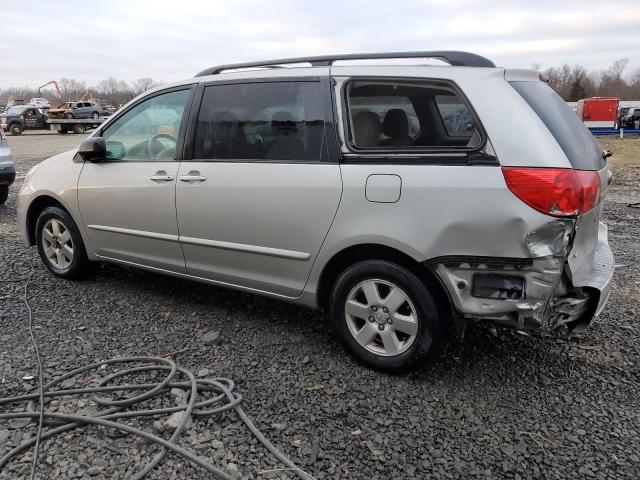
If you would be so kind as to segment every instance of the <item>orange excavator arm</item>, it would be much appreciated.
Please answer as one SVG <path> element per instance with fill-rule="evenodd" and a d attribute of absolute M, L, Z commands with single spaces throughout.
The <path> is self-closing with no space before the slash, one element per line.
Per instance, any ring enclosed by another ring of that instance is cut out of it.
<path fill-rule="evenodd" d="M 62 95 L 58 85 L 56 81 L 52 80 L 43 85 L 39 87 L 38 86 L 39 95 L 42 96 L 41 91 L 41 89 L 49 85 L 53 84 L 55 88 L 56 93 L 56 97 L 60 100 L 62 99 Z"/>

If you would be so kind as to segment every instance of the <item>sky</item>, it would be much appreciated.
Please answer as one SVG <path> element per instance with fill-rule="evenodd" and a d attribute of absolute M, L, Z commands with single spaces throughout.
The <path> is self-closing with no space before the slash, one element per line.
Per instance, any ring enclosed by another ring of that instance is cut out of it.
<path fill-rule="evenodd" d="M 569 63 L 597 69 L 606 68 L 616 59 L 626 57 L 630 60 L 629 70 L 640 69 L 640 3 L 614 0 L 549 1 L 455 0 L 352 0 L 291 0 L 192 0 L 100 0 L 31 0 L 19 2 L 4 2 L 0 8 L 0 29 L 5 47 L 0 54 L 0 88 L 15 86 L 36 86 L 65 77 L 94 84 L 110 76 L 128 81 L 144 77 L 164 82 L 188 78 L 207 67 L 223 63 L 319 54 L 446 49 L 471 51 L 490 58 L 499 66 L 530 68 L 535 63 L 543 68 Z"/>

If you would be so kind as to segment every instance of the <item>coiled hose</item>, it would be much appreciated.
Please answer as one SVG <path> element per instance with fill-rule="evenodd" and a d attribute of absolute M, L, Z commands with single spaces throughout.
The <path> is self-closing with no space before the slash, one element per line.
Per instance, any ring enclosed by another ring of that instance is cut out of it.
<path fill-rule="evenodd" d="M 200 417 L 218 414 L 233 409 L 256 438 L 279 460 L 301 479 L 308 480 L 314 478 L 300 469 L 285 455 L 276 448 L 256 427 L 240 406 L 243 397 L 234 391 L 234 381 L 224 378 L 196 379 L 190 371 L 176 365 L 175 361 L 165 358 L 141 356 L 120 358 L 94 363 L 71 371 L 45 384 L 43 394 L 45 398 L 91 394 L 91 398 L 97 405 L 108 408 L 92 415 L 79 415 L 44 411 L 43 416 L 46 422 L 54 421 L 57 426 L 40 434 L 42 440 L 85 425 L 100 425 L 138 436 L 163 448 L 146 466 L 130 478 L 138 480 L 148 474 L 163 458 L 167 449 L 212 473 L 215 478 L 229 480 L 233 478 L 213 464 L 176 444 L 191 417 Z M 116 421 L 120 419 L 138 417 L 165 416 L 177 412 L 184 412 L 173 434 L 166 440 L 151 433 Z M 93 387 L 70 389 L 52 389 L 62 382 L 79 374 L 108 365 L 127 364 L 145 364 L 116 372 L 105 377 Z M 173 388 L 184 389 L 188 395 L 188 404 L 145 410 L 126 411 L 128 408 L 166 392 Z M 110 385 L 117 378 L 146 371 L 166 372 L 164 378 L 160 382 Z M 13 458 L 33 446 L 38 441 L 35 437 L 12 449 L 0 459 L 0 470 Z M 0 405 L 38 400 L 39 393 L 0 398 Z M 118 391 L 143 391 L 140 394 L 120 400 L 107 399 L 97 394 Z M 0 419 L 36 418 L 39 412 L 25 411 L 0 414 Z M 208 391 L 212 398 L 198 400 L 198 395 Z M 178 373 L 186 377 L 189 381 L 174 381 Z"/>
<path fill-rule="evenodd" d="M 29 410 L 20 412 L 0 413 L 0 419 L 39 418 L 37 435 L 14 448 L 0 458 L 0 471 L 14 458 L 29 448 L 36 446 L 32 465 L 31 478 L 35 475 L 40 441 L 86 425 L 100 425 L 138 436 L 163 448 L 141 470 L 132 476 L 132 480 L 140 480 L 160 463 L 168 450 L 204 469 L 218 479 L 231 480 L 231 476 L 203 458 L 177 445 L 178 441 L 192 417 L 201 417 L 219 414 L 233 409 L 242 421 L 263 446 L 288 468 L 280 470 L 289 470 L 302 480 L 313 480 L 312 476 L 299 468 L 267 439 L 253 423 L 240 406 L 242 395 L 234 392 L 235 382 L 226 378 L 198 379 L 188 370 L 179 366 L 170 358 L 143 356 L 116 358 L 87 365 L 68 372 L 42 385 L 42 364 L 32 328 L 33 318 L 28 296 L 28 287 L 34 272 L 33 267 L 28 275 L 8 280 L 0 279 L 0 283 L 14 283 L 25 280 L 23 299 L 28 311 L 31 338 L 36 350 L 41 382 L 38 393 L 0 398 L 0 405 L 6 405 L 39 400 L 39 412 Z M 45 409 L 44 399 L 73 395 L 90 395 L 94 402 L 104 409 L 93 414 L 84 415 L 50 412 Z M 177 412 L 184 412 L 174 432 L 168 440 L 148 432 L 116 421 L 120 419 L 143 417 L 165 416 Z M 122 364 L 133 365 L 129 368 L 118 371 L 105 377 L 92 387 L 69 389 L 54 389 L 64 381 L 89 371 Z M 126 410 L 174 388 L 186 391 L 187 404 L 152 409 L 131 411 Z M 142 372 L 164 373 L 163 380 L 152 383 L 136 383 L 112 384 L 120 378 Z M 99 396 L 100 393 L 141 391 L 141 393 L 122 399 L 112 399 Z M 44 422 L 55 427 L 49 430 L 43 430 Z M 199 399 L 205 392 L 210 398 Z M 183 376 L 186 380 L 176 381 Z"/>

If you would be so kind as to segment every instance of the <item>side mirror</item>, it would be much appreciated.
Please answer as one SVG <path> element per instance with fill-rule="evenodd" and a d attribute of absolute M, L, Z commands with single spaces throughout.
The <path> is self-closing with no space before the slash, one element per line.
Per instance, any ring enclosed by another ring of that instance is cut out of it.
<path fill-rule="evenodd" d="M 107 153 L 106 144 L 104 138 L 100 137 L 90 137 L 83 141 L 79 146 L 78 153 L 84 161 L 97 162 L 104 159 Z"/>

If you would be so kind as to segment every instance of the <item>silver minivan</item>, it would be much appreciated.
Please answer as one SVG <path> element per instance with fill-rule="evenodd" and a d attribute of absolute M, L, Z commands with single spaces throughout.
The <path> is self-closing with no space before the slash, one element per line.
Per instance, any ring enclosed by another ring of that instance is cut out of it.
<path fill-rule="evenodd" d="M 325 310 L 333 320 L 338 337 L 360 362 L 384 370 L 407 369 L 419 363 L 450 333 L 474 318 L 523 329 L 533 327 L 573 334 L 585 328 L 606 304 L 614 264 L 600 212 L 611 178 L 605 155 L 574 113 L 534 71 L 498 68 L 488 59 L 469 53 L 448 51 L 351 55 L 287 59 L 220 66 L 205 70 L 192 79 L 156 88 L 131 101 L 76 149 L 48 159 L 29 171 L 18 197 L 18 218 L 26 244 L 36 246 L 48 270 L 64 279 L 85 276 L 92 261 L 107 261 L 256 293 Z M 424 58 L 436 58 L 449 65 L 425 65 Z M 404 58 L 405 65 L 383 63 L 390 58 Z"/>
<path fill-rule="evenodd" d="M 0 127 L 0 205 L 4 204 L 8 197 L 9 189 L 15 178 L 15 166 L 12 160 L 12 153 L 7 140 L 6 135 L 1 125 Z"/>

